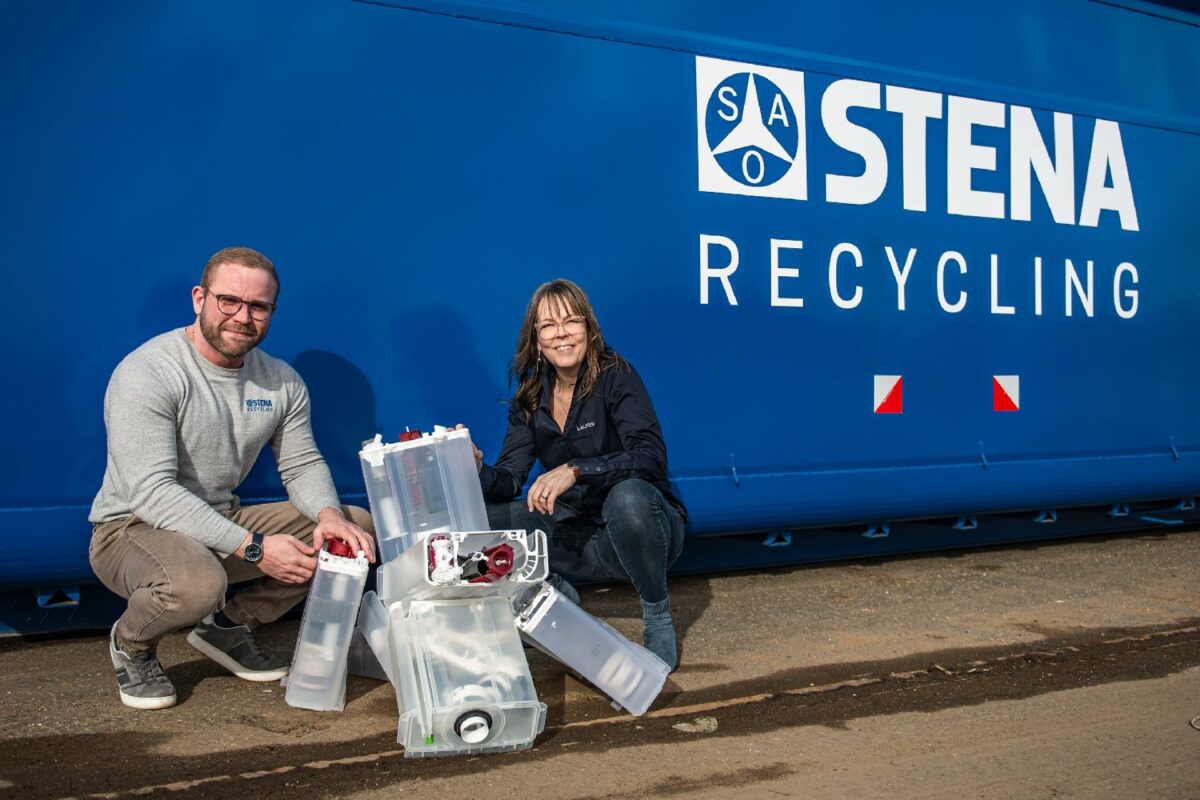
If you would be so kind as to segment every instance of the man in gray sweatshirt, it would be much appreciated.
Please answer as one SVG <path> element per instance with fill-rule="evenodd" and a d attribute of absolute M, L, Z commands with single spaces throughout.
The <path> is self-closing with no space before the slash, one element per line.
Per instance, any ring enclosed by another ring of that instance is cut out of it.
<path fill-rule="evenodd" d="M 156 645 L 167 633 L 193 625 L 187 642 L 244 680 L 280 680 L 289 663 L 261 650 L 254 629 L 278 618 L 304 598 L 317 563 L 316 554 L 326 539 L 338 538 L 374 560 L 371 516 L 363 509 L 341 505 L 328 468 L 313 440 L 306 385 L 290 365 L 255 349 L 265 336 L 276 309 L 279 281 L 272 263 L 253 249 L 236 247 L 219 251 L 207 262 L 199 285 L 192 289 L 195 323 L 154 337 L 126 357 L 113 372 L 103 403 L 108 439 L 106 474 L 89 516 L 94 527 L 89 556 L 96 575 L 111 590 L 128 599 L 128 608 L 111 630 L 109 649 L 124 704 L 141 710 L 174 706 L 176 693 L 156 657 Z M 289 501 L 242 507 L 235 493 L 266 443 L 270 442 Z M 249 583 L 225 605 L 227 584 Z"/>

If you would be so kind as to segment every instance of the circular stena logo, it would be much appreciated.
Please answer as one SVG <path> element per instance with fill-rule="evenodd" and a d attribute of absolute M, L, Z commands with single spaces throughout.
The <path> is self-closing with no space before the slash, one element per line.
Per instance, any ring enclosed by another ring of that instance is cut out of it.
<path fill-rule="evenodd" d="M 791 168 L 796 157 L 800 139 L 797 121 L 792 103 L 775 83 L 759 74 L 742 72 L 731 75 L 720 82 L 708 99 L 705 120 L 708 147 L 719 166 L 730 178 L 746 186 L 763 187 L 779 181 Z"/>

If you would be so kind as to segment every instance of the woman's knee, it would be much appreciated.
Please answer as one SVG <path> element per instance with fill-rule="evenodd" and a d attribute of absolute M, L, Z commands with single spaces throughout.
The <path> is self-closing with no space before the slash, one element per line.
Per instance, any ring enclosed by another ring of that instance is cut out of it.
<path fill-rule="evenodd" d="M 495 530 L 526 529 L 545 528 L 543 519 L 534 513 L 529 511 L 525 502 L 520 500 L 497 503 L 486 503 L 486 512 L 490 529 Z"/>
<path fill-rule="evenodd" d="M 609 493 L 603 504 L 603 515 L 606 522 L 610 524 L 615 520 L 628 523 L 649 520 L 650 516 L 658 510 L 662 501 L 661 493 L 652 485 L 642 479 L 632 478 L 618 483 Z"/>
<path fill-rule="evenodd" d="M 497 530 L 508 529 L 510 525 L 511 513 L 509 509 L 510 503 L 504 502 L 502 503 L 486 503 L 485 508 L 489 526 L 493 530 Z"/>

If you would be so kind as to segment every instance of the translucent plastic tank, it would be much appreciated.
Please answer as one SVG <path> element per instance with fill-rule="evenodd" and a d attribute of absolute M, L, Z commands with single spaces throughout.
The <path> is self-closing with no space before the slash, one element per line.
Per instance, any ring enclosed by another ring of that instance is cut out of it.
<path fill-rule="evenodd" d="M 380 548 L 380 559 L 383 560 L 384 542 L 388 543 L 387 547 L 393 556 L 400 552 L 400 539 L 402 531 L 398 504 L 393 492 L 384 459 L 382 438 L 379 434 L 373 441 L 365 442 L 360 457 L 366 490 Z"/>
<path fill-rule="evenodd" d="M 363 595 L 358 615 L 357 624 L 352 636 L 348 657 L 347 669 L 349 674 L 381 680 L 391 681 L 391 662 L 388 638 L 388 617 L 386 609 L 375 592 L 369 591 Z"/>
<path fill-rule="evenodd" d="M 509 599 L 495 596 L 469 600 L 413 601 L 405 615 L 403 603 L 389 606 L 392 671 L 401 712 L 397 737 L 410 758 L 527 749 L 545 726 L 545 704 L 538 702 Z"/>
<path fill-rule="evenodd" d="M 330 540 L 318 555 L 318 565 L 303 614 L 299 637 L 286 684 L 285 701 L 292 706 L 320 711 L 341 710 L 344 706 L 347 655 L 368 571 L 366 555 L 360 552 L 356 558 L 334 554 L 338 552 L 350 553 L 349 548 L 340 542 Z"/>
<path fill-rule="evenodd" d="M 554 658 L 577 672 L 614 700 L 615 705 L 637 716 L 646 712 L 660 692 L 670 670 L 667 664 L 645 648 L 628 640 L 605 623 L 584 611 L 548 584 L 544 584 L 520 611 L 516 623 L 525 638 Z"/>
<path fill-rule="evenodd" d="M 367 640 L 359 629 L 355 628 L 352 634 L 347 656 L 347 674 L 353 676 L 364 677 L 379 681 L 391 681 L 383 666 L 384 662 L 380 662 Z"/>
<path fill-rule="evenodd" d="M 438 427 L 433 434 L 406 433 L 398 443 L 384 444 L 380 437 L 364 446 L 360 454 L 368 496 L 380 546 L 381 562 L 386 563 L 408 549 L 421 534 L 456 531 L 481 531 L 489 528 L 468 429 L 449 430 Z"/>

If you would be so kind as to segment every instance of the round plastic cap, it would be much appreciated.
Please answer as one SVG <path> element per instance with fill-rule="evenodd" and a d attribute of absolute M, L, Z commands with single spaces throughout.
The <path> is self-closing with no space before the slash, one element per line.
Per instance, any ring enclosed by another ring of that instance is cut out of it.
<path fill-rule="evenodd" d="M 466 744 L 476 744 L 484 741 L 489 736 L 491 719 L 486 714 L 476 713 L 466 714 L 458 721 L 457 727 L 459 735 Z"/>
<path fill-rule="evenodd" d="M 332 555 L 347 558 L 354 558 L 354 553 L 351 547 L 346 543 L 336 539 L 327 539 L 324 545 L 324 549 Z"/>

